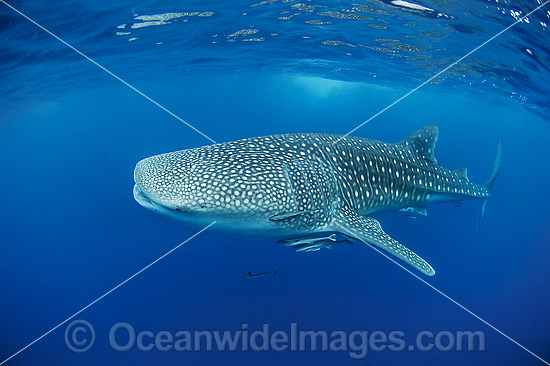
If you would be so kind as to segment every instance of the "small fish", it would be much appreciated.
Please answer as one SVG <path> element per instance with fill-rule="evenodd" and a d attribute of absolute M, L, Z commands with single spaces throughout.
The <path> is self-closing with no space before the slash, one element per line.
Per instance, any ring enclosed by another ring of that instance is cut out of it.
<path fill-rule="evenodd" d="M 254 278 L 263 276 L 269 274 L 274 274 L 274 275 L 278 273 L 278 270 L 273 270 L 271 271 L 263 272 L 259 273 L 255 273 L 249 272 L 246 274 L 242 275 L 243 278 Z"/>
<path fill-rule="evenodd" d="M 278 241 L 278 243 L 282 243 L 286 246 L 297 246 L 304 245 L 313 244 L 320 241 L 329 241 L 336 242 L 336 234 L 334 233 L 326 237 L 311 237 L 301 238 L 283 239 Z"/>
<path fill-rule="evenodd" d="M 322 241 L 317 241 L 313 243 L 308 243 L 300 244 L 293 247 L 296 249 L 296 252 L 309 252 L 318 251 L 323 248 L 331 249 L 331 248 L 335 243 L 335 242 L 328 240 L 320 240 Z"/>
<path fill-rule="evenodd" d="M 331 248 L 334 244 L 341 243 L 346 243 L 349 245 L 353 245 L 351 240 L 350 240 L 346 238 L 345 239 L 340 241 L 324 240 L 317 241 L 313 243 L 307 243 L 293 246 L 296 250 L 296 252 L 308 252 L 317 251 L 323 248 L 331 249 Z"/>
<path fill-rule="evenodd" d="M 405 213 L 405 216 L 408 217 L 417 215 L 426 216 L 427 216 L 427 212 L 426 207 L 407 207 L 399 210 L 399 212 L 401 212 Z"/>

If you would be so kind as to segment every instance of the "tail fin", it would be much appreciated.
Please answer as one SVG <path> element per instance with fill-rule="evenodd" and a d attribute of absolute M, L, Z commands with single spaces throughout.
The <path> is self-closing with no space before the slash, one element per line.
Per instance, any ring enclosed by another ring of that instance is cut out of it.
<path fill-rule="evenodd" d="M 497 154 L 494 165 L 492 173 L 490 178 L 483 186 L 489 191 L 490 191 L 498 175 L 501 166 L 502 156 L 502 141 L 499 141 L 497 148 Z M 476 230 L 479 230 L 480 225 L 485 209 L 487 201 L 487 198 L 485 198 L 482 203 L 481 211 Z"/>
<path fill-rule="evenodd" d="M 490 191 L 495 180 L 498 175 L 500 169 L 502 157 L 502 141 L 499 140 L 498 146 L 497 149 L 497 154 L 493 169 L 492 174 L 489 180 L 484 184 L 484 188 L 485 187 Z"/>

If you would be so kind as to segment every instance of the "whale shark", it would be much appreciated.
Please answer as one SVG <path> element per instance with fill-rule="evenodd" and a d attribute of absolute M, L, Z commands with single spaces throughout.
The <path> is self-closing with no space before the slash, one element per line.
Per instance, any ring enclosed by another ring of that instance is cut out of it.
<path fill-rule="evenodd" d="M 438 165 L 434 151 L 439 132 L 437 127 L 432 125 L 420 129 L 401 142 L 391 143 L 358 137 L 316 133 L 283 134 L 249 138 L 152 156 L 138 162 L 134 171 L 134 197 L 140 205 L 157 213 L 189 224 L 206 225 L 215 221 L 214 229 L 266 237 L 289 237 L 307 243 L 323 240 L 332 232 L 379 248 L 393 255 L 428 276 L 434 275 L 435 271 L 423 258 L 384 232 L 379 222 L 372 215 L 382 212 L 401 211 L 426 215 L 427 204 L 442 202 L 457 202 L 473 199 L 483 200 L 480 221 L 501 163 L 501 143 L 498 144 L 497 156 L 490 179 L 482 186 L 469 181 L 466 168 L 450 170 Z"/>

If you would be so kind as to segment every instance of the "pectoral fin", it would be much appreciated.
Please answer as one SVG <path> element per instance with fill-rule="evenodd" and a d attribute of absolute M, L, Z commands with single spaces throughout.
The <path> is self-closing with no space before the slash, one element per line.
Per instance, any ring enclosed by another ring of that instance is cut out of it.
<path fill-rule="evenodd" d="M 432 276 L 436 273 L 428 263 L 415 253 L 385 233 L 382 229 L 378 221 L 372 218 L 360 216 L 350 209 L 343 209 L 339 213 L 334 222 L 336 227 L 339 227 L 342 232 L 366 243 L 374 245 L 397 257 L 427 275 Z"/>

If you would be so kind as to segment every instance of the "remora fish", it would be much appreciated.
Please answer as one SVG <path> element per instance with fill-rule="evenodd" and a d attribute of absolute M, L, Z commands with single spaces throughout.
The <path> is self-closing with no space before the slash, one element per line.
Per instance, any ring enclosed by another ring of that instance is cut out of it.
<path fill-rule="evenodd" d="M 483 200 L 482 212 L 500 167 L 501 143 L 491 177 L 485 185 L 476 185 L 468 180 L 465 168 L 453 171 L 439 166 L 433 154 L 439 131 L 436 126 L 426 126 L 400 143 L 390 143 L 356 137 L 312 133 L 277 135 L 251 138 L 158 155 L 144 159 L 137 164 L 134 174 L 134 196 L 141 205 L 156 212 L 188 223 L 206 225 L 215 220 L 217 229 L 255 235 L 272 236 L 305 236 L 322 232 L 339 232 L 387 251 L 427 275 L 435 275 L 433 268 L 419 256 L 384 232 L 378 221 L 367 216 L 379 212 L 413 208 L 422 212 L 428 203 L 477 199 Z"/>
<path fill-rule="evenodd" d="M 339 241 L 328 239 L 322 239 L 311 243 L 305 243 L 299 244 L 295 246 L 296 252 L 310 252 L 317 251 L 323 248 L 330 249 L 332 248 L 332 246 L 338 243 L 347 243 L 348 245 L 352 245 L 352 241 L 345 239 Z"/>
<path fill-rule="evenodd" d="M 318 241 L 329 241 L 336 242 L 336 235 L 335 233 L 331 234 L 331 235 L 323 237 L 300 238 L 287 239 L 279 240 L 278 243 L 282 243 L 286 246 L 296 246 L 304 244 L 312 244 Z"/>
<path fill-rule="evenodd" d="M 269 274 L 276 274 L 279 272 L 276 270 L 271 270 L 273 271 L 269 271 L 260 273 L 253 274 L 255 273 L 249 272 L 246 274 L 242 275 L 242 277 L 247 278 L 254 278 L 263 276 Z"/>

